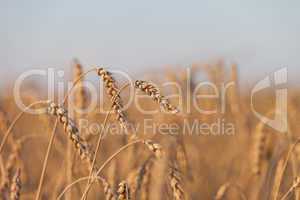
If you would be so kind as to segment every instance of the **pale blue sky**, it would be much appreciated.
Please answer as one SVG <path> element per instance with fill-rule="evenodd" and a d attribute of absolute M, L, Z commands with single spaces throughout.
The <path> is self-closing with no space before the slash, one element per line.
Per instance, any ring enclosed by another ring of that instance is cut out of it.
<path fill-rule="evenodd" d="M 46 67 L 59 67 L 68 66 L 72 58 L 77 57 L 86 65 L 97 64 L 108 64 L 132 71 L 143 68 L 158 67 L 168 64 L 187 64 L 199 61 L 211 60 L 215 58 L 223 58 L 228 61 L 237 61 L 240 65 L 243 77 L 262 77 L 269 72 L 284 66 L 288 66 L 291 79 L 295 79 L 300 67 L 300 0 L 236 0 L 218 1 L 214 0 L 180 1 L 161 1 L 156 0 L 146 1 L 139 0 L 113 1 L 54 0 L 48 1 L 28 0 L 24 1 L 10 0 L 0 0 L 0 79 L 5 80 L 12 74 L 28 69 Z"/>

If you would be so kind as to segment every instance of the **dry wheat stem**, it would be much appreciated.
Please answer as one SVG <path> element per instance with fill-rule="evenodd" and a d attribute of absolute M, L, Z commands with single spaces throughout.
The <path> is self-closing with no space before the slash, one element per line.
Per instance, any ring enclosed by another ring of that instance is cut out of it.
<path fill-rule="evenodd" d="M 291 193 L 297 188 L 300 186 L 300 177 L 297 177 L 294 181 L 293 185 L 290 187 L 290 188 L 283 196 L 280 200 L 286 200 Z"/>
<path fill-rule="evenodd" d="M 88 176 L 84 177 L 82 177 L 74 181 L 65 187 L 61 193 L 60 193 L 56 199 L 59 200 L 63 197 L 65 193 L 69 191 L 71 188 L 77 184 L 78 184 L 83 181 L 88 181 L 90 177 Z M 103 182 L 103 181 L 106 182 L 104 178 L 99 176 L 93 176 L 93 180 L 95 180 Z"/>
<path fill-rule="evenodd" d="M 276 191 L 276 195 L 274 196 L 278 196 L 278 194 L 280 190 L 283 176 L 284 176 L 285 170 L 286 169 L 290 158 L 296 146 L 296 145 L 300 143 L 300 138 L 298 138 L 295 143 L 291 146 L 288 152 L 284 163 L 283 166 L 282 171 L 280 176 L 279 174 L 280 179 L 279 177 L 278 190 Z"/>
<path fill-rule="evenodd" d="M 272 190 L 271 195 L 271 199 L 273 200 L 277 200 L 278 198 L 279 191 L 280 183 L 282 178 L 281 175 L 282 177 L 282 172 L 284 165 L 285 160 L 284 158 L 280 158 L 280 159 L 277 164 L 274 177 L 273 182 Z"/>
<path fill-rule="evenodd" d="M 48 161 L 52 146 L 53 146 L 56 131 L 57 123 L 58 125 L 58 120 L 56 120 L 54 126 L 52 130 L 51 136 L 48 144 L 46 154 L 44 160 L 41 174 L 38 187 L 36 194 L 35 200 L 39 200 L 41 194 L 43 182 L 44 182 L 45 172 L 46 174 L 47 165 Z"/>
<path fill-rule="evenodd" d="M 1 176 L 2 180 L 0 184 L 0 190 L 1 192 L 4 188 L 5 189 L 6 184 L 7 180 L 6 178 L 7 176 L 6 168 L 5 168 L 2 156 L 0 156 L 0 158 L 1 166 L 0 164 Z"/>
<path fill-rule="evenodd" d="M 291 156 L 291 166 L 293 175 L 293 179 L 299 178 L 298 177 L 298 163 L 295 157 L 296 157 L 296 153 L 295 152 L 297 145 L 296 145 L 292 155 Z M 290 126 L 288 126 L 287 134 L 287 138 L 289 142 L 289 145 L 293 143 L 294 139 L 294 138 L 291 131 Z M 295 191 L 295 199 L 300 199 L 300 192 L 299 188 L 296 188 Z"/>

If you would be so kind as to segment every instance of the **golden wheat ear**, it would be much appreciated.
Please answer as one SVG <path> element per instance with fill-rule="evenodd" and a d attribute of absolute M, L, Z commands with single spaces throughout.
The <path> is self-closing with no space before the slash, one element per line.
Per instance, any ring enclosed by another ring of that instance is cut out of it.
<path fill-rule="evenodd" d="M 135 87 L 141 91 L 145 93 L 149 96 L 153 98 L 153 100 L 159 104 L 163 111 L 174 114 L 178 113 L 179 111 L 176 107 L 170 104 L 169 100 L 162 95 L 161 95 L 159 90 L 157 87 L 150 83 L 145 81 L 144 81 L 139 80 L 135 81 Z"/>
<path fill-rule="evenodd" d="M 130 200 L 131 198 L 130 193 L 130 189 L 128 184 L 124 181 L 121 181 L 123 182 L 119 183 L 117 192 L 118 194 L 118 200 Z"/>
<path fill-rule="evenodd" d="M 215 200 L 221 200 L 226 199 L 226 195 L 228 191 L 232 188 L 235 189 L 238 194 L 242 200 L 247 200 L 247 198 L 245 194 L 244 193 L 244 192 L 240 186 L 234 183 L 228 182 L 225 183 L 219 187 L 219 188 L 215 197 Z"/>
<path fill-rule="evenodd" d="M 116 200 L 115 194 L 114 194 L 110 184 L 109 183 L 106 179 L 102 178 L 101 181 L 103 185 L 104 189 L 105 199 L 108 200 Z"/>
<path fill-rule="evenodd" d="M 131 192 L 135 199 L 146 199 L 147 196 L 149 196 L 149 190 L 150 182 L 151 170 L 154 162 L 154 158 L 155 158 L 152 154 L 144 163 L 135 170 L 130 173 L 127 179 L 127 182 L 130 184 L 131 188 Z M 143 197 L 138 197 L 141 195 L 143 195 Z"/>
<path fill-rule="evenodd" d="M 254 175 L 258 176 L 262 174 L 261 173 L 263 162 L 265 158 L 267 142 L 267 135 L 264 131 L 263 133 L 263 123 L 259 123 L 255 129 L 254 134 L 254 142 L 252 154 L 252 170 L 254 174 Z"/>
<path fill-rule="evenodd" d="M 84 78 L 79 78 L 83 76 L 83 68 L 81 64 L 80 64 L 78 60 L 74 60 L 73 75 L 73 80 L 74 84 L 77 80 L 76 86 L 76 90 L 74 92 L 74 105 L 77 110 L 74 113 L 74 118 L 77 120 L 78 120 L 83 117 L 82 110 L 87 107 L 88 97 L 87 92 L 84 86 Z M 79 110 L 80 112 L 77 111 Z M 75 121 L 77 122 L 79 121 Z"/>
<path fill-rule="evenodd" d="M 93 160 L 93 156 L 94 154 L 87 143 L 80 136 L 78 128 L 76 127 L 74 123 L 68 116 L 68 111 L 63 108 L 59 106 L 54 103 L 50 103 L 49 108 L 48 110 L 49 114 L 56 116 L 63 125 L 64 127 L 64 131 L 68 134 L 76 149 L 77 149 L 81 159 L 83 160 L 87 160 L 89 164 L 91 164 Z"/>
<path fill-rule="evenodd" d="M 98 68 L 97 71 L 98 76 L 100 76 L 104 83 L 107 93 L 109 96 L 113 105 L 112 106 L 114 112 L 117 120 L 123 128 L 126 128 L 127 124 L 127 120 L 125 112 L 123 110 L 123 105 L 122 100 L 119 94 L 120 89 L 119 88 L 116 83 L 115 79 L 112 77 L 111 73 L 107 71 L 104 68 L 100 67 L 102 68 Z"/>
<path fill-rule="evenodd" d="M 156 143 L 152 142 L 154 141 L 148 140 L 144 140 L 143 142 L 149 149 L 149 150 L 153 152 L 157 158 L 161 158 L 164 154 L 164 153 L 160 144 Z"/>
<path fill-rule="evenodd" d="M 182 184 L 181 175 L 178 169 L 174 167 L 170 167 L 169 170 L 169 184 L 172 190 L 172 195 L 175 200 L 184 200 L 185 198 L 185 193 Z"/>
<path fill-rule="evenodd" d="M 10 199 L 13 200 L 19 200 L 20 198 L 21 184 L 21 178 L 20 180 L 21 170 L 19 169 L 17 169 L 13 177 L 11 182 L 10 193 Z"/>

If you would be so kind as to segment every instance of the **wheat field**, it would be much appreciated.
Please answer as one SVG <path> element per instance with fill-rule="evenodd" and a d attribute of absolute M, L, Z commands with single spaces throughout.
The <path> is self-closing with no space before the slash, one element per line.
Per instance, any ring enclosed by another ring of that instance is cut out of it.
<path fill-rule="evenodd" d="M 242 87 L 239 79 L 238 66 L 234 64 L 229 66 L 219 62 L 205 65 L 194 64 L 189 71 L 181 68 L 170 68 L 134 77 L 131 83 L 119 79 L 114 70 L 105 66 L 90 68 L 75 61 L 71 68 L 70 79 L 72 86 L 61 98 L 47 99 L 43 89 L 34 86 L 34 82 L 24 86 L 21 98 L 28 108 L 38 108 L 44 112 L 38 115 L 28 113 L 17 106 L 11 88 L 3 89 L 0 101 L 0 155 L 1 199 L 17 200 L 60 199 L 73 200 L 77 199 L 162 200 L 168 199 L 181 200 L 239 200 L 277 200 L 300 199 L 300 173 L 299 114 L 300 98 L 298 88 L 289 85 L 287 104 L 287 132 L 280 132 L 262 122 L 252 113 L 250 89 Z M 269 118 L 274 118 L 276 105 L 274 91 L 268 90 L 257 95 L 253 103 L 258 111 Z M 78 112 L 93 103 L 92 94 L 84 86 L 84 82 L 91 79 L 102 85 L 100 97 L 104 100 L 87 112 Z M 197 87 L 199 76 L 205 76 L 205 80 L 221 92 L 218 98 L 204 98 L 195 102 L 192 97 L 200 93 L 212 93 L 212 87 Z M 131 96 L 139 96 L 138 103 L 127 105 Z M 235 82 L 224 91 L 223 83 Z M 202 113 L 195 107 L 195 103 L 203 109 Z M 145 112 L 154 109 L 158 112 Z M 216 110 L 215 113 L 204 112 Z M 171 82 L 176 84 L 163 85 Z M 175 97 L 170 94 L 180 94 Z"/>

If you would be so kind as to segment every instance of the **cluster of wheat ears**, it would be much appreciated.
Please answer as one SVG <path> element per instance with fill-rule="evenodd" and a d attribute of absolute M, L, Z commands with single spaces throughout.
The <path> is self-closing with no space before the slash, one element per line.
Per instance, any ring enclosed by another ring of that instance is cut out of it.
<path fill-rule="evenodd" d="M 181 200 L 194 199 L 244 199 L 257 200 L 261 199 L 284 200 L 291 198 L 299 200 L 300 177 L 298 177 L 298 163 L 300 159 L 298 155 L 298 140 L 291 130 L 298 127 L 295 123 L 286 134 L 277 134 L 272 130 L 267 128 L 264 123 L 256 121 L 251 117 L 236 87 L 227 95 L 229 107 L 227 117 L 235 123 L 237 135 L 229 137 L 207 137 L 175 135 L 145 137 L 143 133 L 129 127 L 129 123 L 135 122 L 144 117 L 134 112 L 128 114 L 124 107 L 122 93 L 130 84 L 125 84 L 121 87 L 111 73 L 102 67 L 92 69 L 84 72 L 80 63 L 74 65 L 73 85 L 62 102 L 46 101 L 39 101 L 32 95 L 26 97 L 30 103 L 26 108 L 11 119 L 13 111 L 7 111 L 11 102 L 4 108 L 5 102 L 1 102 L 0 123 L 2 132 L 0 146 L 1 199 L 9 199 L 13 200 L 24 199 L 83 199 L 127 200 L 132 199 L 150 200 L 169 199 Z M 136 91 L 147 95 L 153 100 L 151 105 L 158 106 L 161 111 L 156 117 L 158 122 L 165 121 L 179 122 L 184 119 L 188 120 L 197 119 L 204 122 L 210 122 L 211 118 L 206 116 L 199 116 L 196 112 L 192 112 L 188 115 L 184 114 L 165 97 L 157 86 L 148 81 L 136 80 L 133 85 Z M 69 112 L 66 108 L 70 95 L 73 95 L 76 108 L 85 108 L 89 100 L 88 95 L 83 85 L 84 77 L 93 72 L 99 76 L 104 85 L 110 107 L 109 112 L 102 117 L 92 113 L 88 116 L 75 112 Z M 91 136 L 82 134 L 78 126 L 78 121 L 82 118 L 87 118 L 99 121 L 105 126 L 111 121 L 117 122 L 127 134 L 104 139 L 106 129 L 102 128 L 99 134 Z M 224 73 L 219 66 L 206 68 L 210 79 L 217 83 L 223 79 Z M 38 115 L 38 121 L 33 121 L 26 112 L 29 108 L 38 108 L 45 109 L 47 115 Z M 186 84 L 184 79 L 169 71 L 168 80 L 182 80 L 181 84 Z M 237 81 L 237 71 L 236 66 L 232 66 L 231 81 Z M 293 120 L 297 119 L 296 107 L 292 107 L 291 112 Z M 34 134 L 38 128 L 43 130 L 44 134 Z M 207 107 L 211 107 L 212 102 L 202 102 Z M 26 134 L 17 134 L 27 129 Z M 21 119 L 29 121 L 22 123 Z M 189 90 L 194 90 L 193 85 Z M 132 120 L 130 114 L 135 117 Z M 214 149 L 214 152 L 206 149 Z"/>

